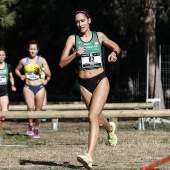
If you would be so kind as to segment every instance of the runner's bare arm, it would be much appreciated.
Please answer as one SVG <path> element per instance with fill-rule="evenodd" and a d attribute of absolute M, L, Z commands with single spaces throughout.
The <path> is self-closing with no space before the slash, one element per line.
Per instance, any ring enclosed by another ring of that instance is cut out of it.
<path fill-rule="evenodd" d="M 46 81 L 48 82 L 51 78 L 51 72 L 48 64 L 45 58 L 42 57 L 42 67 L 44 68 L 44 72 L 46 76 Z"/>
<path fill-rule="evenodd" d="M 59 64 L 60 67 L 62 68 L 66 66 L 71 63 L 71 62 L 77 55 L 78 54 L 74 51 L 71 55 L 69 55 L 71 50 L 72 50 L 75 45 L 75 37 L 76 36 L 72 35 L 70 36 L 69 36 L 67 40 L 63 51 L 61 57 Z"/>
<path fill-rule="evenodd" d="M 116 61 L 119 54 L 121 50 L 119 46 L 113 41 L 109 39 L 106 35 L 101 32 L 98 32 L 99 39 L 101 43 L 113 51 L 111 53 L 108 57 L 108 61 L 110 62 L 114 62 Z"/>
<path fill-rule="evenodd" d="M 14 78 L 12 72 L 9 73 L 9 78 L 11 85 L 11 89 L 12 91 L 16 91 L 15 83 Z"/>
<path fill-rule="evenodd" d="M 23 67 L 25 65 L 23 64 L 25 60 L 23 59 L 21 59 L 18 64 L 16 68 L 15 67 L 15 72 L 17 76 L 21 78 L 21 80 L 24 80 L 25 79 L 25 75 L 22 75 L 20 71 Z"/>

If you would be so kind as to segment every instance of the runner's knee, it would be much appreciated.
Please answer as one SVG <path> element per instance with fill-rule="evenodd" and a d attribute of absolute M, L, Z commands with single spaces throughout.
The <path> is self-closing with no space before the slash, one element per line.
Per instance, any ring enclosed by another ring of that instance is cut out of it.
<path fill-rule="evenodd" d="M 98 118 L 98 123 L 100 127 L 103 126 L 104 122 L 104 118 L 103 114 L 100 114 Z"/>
<path fill-rule="evenodd" d="M 98 123 L 100 127 L 102 127 L 104 123 L 104 119 L 101 119 L 99 116 Z"/>

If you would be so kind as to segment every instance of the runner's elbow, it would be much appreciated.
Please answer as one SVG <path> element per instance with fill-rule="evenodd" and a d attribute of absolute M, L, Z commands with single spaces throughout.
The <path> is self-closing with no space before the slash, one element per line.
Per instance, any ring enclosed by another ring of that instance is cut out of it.
<path fill-rule="evenodd" d="M 61 61 L 59 64 L 60 68 L 64 68 L 65 66 Z"/>

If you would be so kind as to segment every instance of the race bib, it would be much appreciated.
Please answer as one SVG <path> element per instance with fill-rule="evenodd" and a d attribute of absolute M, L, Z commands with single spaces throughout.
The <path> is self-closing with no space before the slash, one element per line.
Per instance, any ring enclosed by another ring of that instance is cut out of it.
<path fill-rule="evenodd" d="M 26 76 L 27 79 L 32 80 L 37 80 L 39 77 L 40 76 L 34 73 L 36 72 L 28 72 Z"/>
<path fill-rule="evenodd" d="M 88 68 L 96 68 L 97 66 L 97 68 L 102 66 L 102 62 L 100 53 L 92 53 L 88 54 L 82 54 L 81 58 L 82 68 L 86 69 L 86 68 L 90 69 Z"/>
<path fill-rule="evenodd" d="M 7 80 L 5 76 L 0 76 L 0 85 L 4 85 L 7 84 Z"/>

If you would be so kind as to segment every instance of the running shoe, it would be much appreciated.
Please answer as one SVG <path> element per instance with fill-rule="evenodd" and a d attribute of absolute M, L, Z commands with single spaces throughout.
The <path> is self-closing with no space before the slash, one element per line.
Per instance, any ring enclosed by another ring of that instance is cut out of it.
<path fill-rule="evenodd" d="M 114 122 L 113 122 L 108 123 L 112 126 L 112 131 L 110 132 L 108 132 L 108 141 L 109 145 L 114 147 L 115 145 L 116 147 L 117 141 L 117 137 L 115 133 L 116 126 Z"/>
<path fill-rule="evenodd" d="M 39 130 L 38 129 L 34 129 L 34 136 L 32 137 L 36 138 L 40 138 Z"/>
<path fill-rule="evenodd" d="M 32 136 L 34 135 L 34 131 L 32 130 L 34 130 L 33 126 L 28 125 L 28 128 L 27 135 Z"/>
<path fill-rule="evenodd" d="M 85 153 L 84 155 L 78 155 L 77 157 L 78 163 L 79 161 L 82 165 L 83 163 L 83 166 L 87 169 L 91 169 L 92 167 L 92 162 L 93 162 L 92 158 L 89 154 Z"/>

